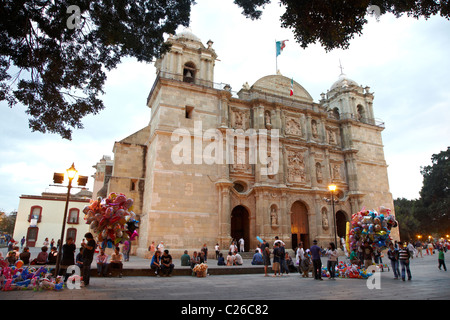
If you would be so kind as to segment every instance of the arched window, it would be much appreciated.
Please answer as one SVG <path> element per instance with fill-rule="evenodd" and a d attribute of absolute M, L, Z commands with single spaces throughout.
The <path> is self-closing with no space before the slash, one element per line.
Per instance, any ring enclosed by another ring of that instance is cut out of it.
<path fill-rule="evenodd" d="M 357 117 L 358 121 L 364 121 L 366 117 L 365 112 L 365 110 L 363 106 L 359 104 L 357 107 L 358 119 Z"/>
<path fill-rule="evenodd" d="M 336 107 L 332 110 L 334 118 L 336 119 L 340 119 L 340 116 L 339 109 Z"/>
<path fill-rule="evenodd" d="M 191 62 L 189 62 L 185 64 L 183 70 L 183 80 L 184 82 L 193 83 L 195 82 L 196 68 L 195 64 Z"/>
<path fill-rule="evenodd" d="M 79 214 L 80 210 L 77 208 L 72 208 L 69 210 L 68 219 L 67 223 L 72 224 L 78 224 Z"/>
<path fill-rule="evenodd" d="M 32 219 L 36 219 L 38 221 L 36 221 L 37 223 L 41 222 L 42 216 L 42 207 L 40 206 L 32 206 L 30 210 L 30 214 L 28 218 L 28 222 L 31 222 Z"/>

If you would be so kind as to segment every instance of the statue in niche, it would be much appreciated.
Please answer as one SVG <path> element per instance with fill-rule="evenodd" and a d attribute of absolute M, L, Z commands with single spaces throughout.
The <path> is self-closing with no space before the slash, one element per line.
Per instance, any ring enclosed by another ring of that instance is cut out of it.
<path fill-rule="evenodd" d="M 266 111 L 265 114 L 265 126 L 267 129 L 271 129 L 271 118 L 270 111 Z"/>
<path fill-rule="evenodd" d="M 271 221 L 271 225 L 274 226 L 278 226 L 278 216 L 277 209 L 274 205 L 273 207 L 272 205 L 270 215 Z"/>
<path fill-rule="evenodd" d="M 329 226 L 328 215 L 327 216 L 327 211 L 324 207 L 322 210 L 322 227 L 324 230 L 328 230 Z"/>
<path fill-rule="evenodd" d="M 323 180 L 322 167 L 320 163 L 318 161 L 316 164 L 316 178 L 318 183 L 321 183 Z"/>
<path fill-rule="evenodd" d="M 317 122 L 314 120 L 312 120 L 312 134 L 313 138 L 317 138 L 318 137 L 318 133 Z"/>

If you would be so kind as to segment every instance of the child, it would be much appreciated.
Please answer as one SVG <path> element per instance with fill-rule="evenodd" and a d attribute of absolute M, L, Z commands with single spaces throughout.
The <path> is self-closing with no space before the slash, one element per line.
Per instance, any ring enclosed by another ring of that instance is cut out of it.
<path fill-rule="evenodd" d="M 302 278 L 303 277 L 304 277 L 308 278 L 311 265 L 311 263 L 309 253 L 309 249 L 307 249 L 304 255 L 304 259 L 302 259 L 300 265 L 301 265 L 301 269 L 303 272 Z"/>
<path fill-rule="evenodd" d="M 443 266 L 445 271 L 447 271 L 447 270 L 444 259 L 444 252 L 442 246 L 439 250 L 438 258 L 439 266 L 438 265 L 439 270 L 441 270 L 441 266 Z"/>

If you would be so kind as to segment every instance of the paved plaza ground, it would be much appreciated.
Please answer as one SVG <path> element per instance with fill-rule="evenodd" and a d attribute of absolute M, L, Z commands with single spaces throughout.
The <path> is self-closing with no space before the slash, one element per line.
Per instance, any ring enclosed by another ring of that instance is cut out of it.
<path fill-rule="evenodd" d="M 303 278 L 297 273 L 279 277 L 264 277 L 264 274 L 246 274 L 212 275 L 202 278 L 187 276 L 159 277 L 130 276 L 107 278 L 92 277 L 90 286 L 78 290 L 65 288 L 60 291 L 43 291 L 35 292 L 31 290 L 0 292 L 0 300 L 178 300 L 186 302 L 198 300 L 251 300 L 261 302 L 272 300 L 315 300 L 320 299 L 379 300 L 450 300 L 450 271 L 445 272 L 438 269 L 437 254 L 420 258 L 415 258 L 411 261 L 412 281 L 394 280 L 392 271 L 381 272 L 379 280 L 380 289 L 368 289 L 367 280 L 359 279 L 342 279 L 317 281 L 311 278 Z M 130 257 L 130 262 L 125 262 L 125 268 L 133 268 L 149 265 L 149 260 L 142 259 L 137 257 Z M 448 267 L 450 253 L 445 253 Z M 210 266 L 216 265 L 216 260 L 210 260 Z M 174 263 L 178 269 L 179 260 Z M 250 266 L 250 259 L 244 262 Z M 219 268 L 237 268 L 224 266 Z M 327 259 L 323 258 L 324 266 Z M 388 259 L 384 258 L 386 264 Z"/>

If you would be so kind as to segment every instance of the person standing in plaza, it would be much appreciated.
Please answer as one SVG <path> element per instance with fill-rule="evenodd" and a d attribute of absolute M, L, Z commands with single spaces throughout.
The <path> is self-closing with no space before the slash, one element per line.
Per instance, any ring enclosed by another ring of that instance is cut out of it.
<path fill-rule="evenodd" d="M 90 281 L 90 270 L 96 246 L 96 243 L 91 232 L 85 234 L 84 238 L 88 241 L 87 242 L 84 247 L 83 253 L 82 254 L 83 266 L 82 273 L 84 286 L 88 286 Z"/>
<path fill-rule="evenodd" d="M 153 240 L 152 242 L 148 249 L 150 253 L 150 257 L 154 257 L 153 256 L 155 252 L 155 244 Z"/>
<path fill-rule="evenodd" d="M 218 260 L 219 255 L 220 251 L 220 247 L 218 243 L 216 243 L 215 248 L 215 252 L 216 260 Z"/>
<path fill-rule="evenodd" d="M 444 250 L 444 249 L 442 246 L 439 250 L 438 257 L 439 266 L 438 267 L 440 271 L 441 269 L 442 265 L 444 269 L 446 272 L 447 270 L 445 263 Z"/>
<path fill-rule="evenodd" d="M 270 251 L 269 247 L 264 245 L 263 254 L 263 256 L 264 270 L 266 278 L 268 276 L 267 272 L 268 266 L 270 266 L 271 263 L 270 258 Z"/>
<path fill-rule="evenodd" d="M 244 239 L 242 238 L 240 238 L 239 243 L 239 250 L 240 252 L 244 252 Z"/>
<path fill-rule="evenodd" d="M 330 280 L 335 279 L 335 274 L 336 266 L 338 258 L 338 253 L 336 249 L 335 244 L 332 242 L 330 242 L 328 248 L 327 252 L 326 250 L 326 256 L 327 254 L 329 258 L 327 262 L 327 268 L 329 272 L 330 276 Z"/>
<path fill-rule="evenodd" d="M 321 276 L 322 263 L 321 260 L 320 256 L 321 254 L 321 250 L 319 246 L 317 246 L 317 240 L 313 240 L 313 246 L 311 246 L 310 250 L 313 266 L 313 271 L 314 279 L 317 280 L 323 280 Z"/>
<path fill-rule="evenodd" d="M 273 260 L 273 266 L 272 268 L 274 272 L 273 278 L 277 276 L 277 272 L 281 277 L 280 267 L 281 257 L 281 251 L 279 247 L 279 242 L 275 242 L 274 244 L 273 255 L 274 255 Z"/>
<path fill-rule="evenodd" d="M 412 279 L 410 268 L 410 253 L 408 249 L 404 246 L 402 242 L 399 242 L 399 260 L 401 268 L 401 272 L 402 280 L 405 281 L 406 273 L 408 276 L 408 280 Z"/>
<path fill-rule="evenodd" d="M 394 274 L 394 279 L 398 279 L 399 275 L 400 277 L 399 264 L 399 254 L 398 249 L 394 248 L 394 244 L 391 242 L 389 245 L 389 249 L 387 253 L 389 258 L 391 262 L 391 266 L 393 270 Z"/>
<path fill-rule="evenodd" d="M 304 256 L 305 252 L 303 248 L 303 244 L 301 241 L 298 245 L 298 247 L 296 253 L 296 263 L 299 267 L 299 271 L 301 274 L 301 262 L 304 258 Z"/>
<path fill-rule="evenodd" d="M 60 275 L 65 275 L 64 280 L 64 281 L 68 281 L 67 280 L 70 275 L 66 273 L 67 268 L 72 265 L 75 265 L 75 255 L 76 247 L 74 241 L 72 237 L 67 237 L 66 242 L 62 247 L 62 255 L 60 263 Z"/>
<path fill-rule="evenodd" d="M 423 246 L 421 241 L 417 241 L 415 247 L 416 245 L 417 254 L 416 252 L 416 257 L 418 257 L 419 253 L 422 259 L 423 257 L 422 252 Z"/>
<path fill-rule="evenodd" d="M 207 262 L 208 254 L 208 250 L 206 242 L 201 249 L 201 252 L 203 252 L 204 257 L 204 261 L 205 263 Z"/>

